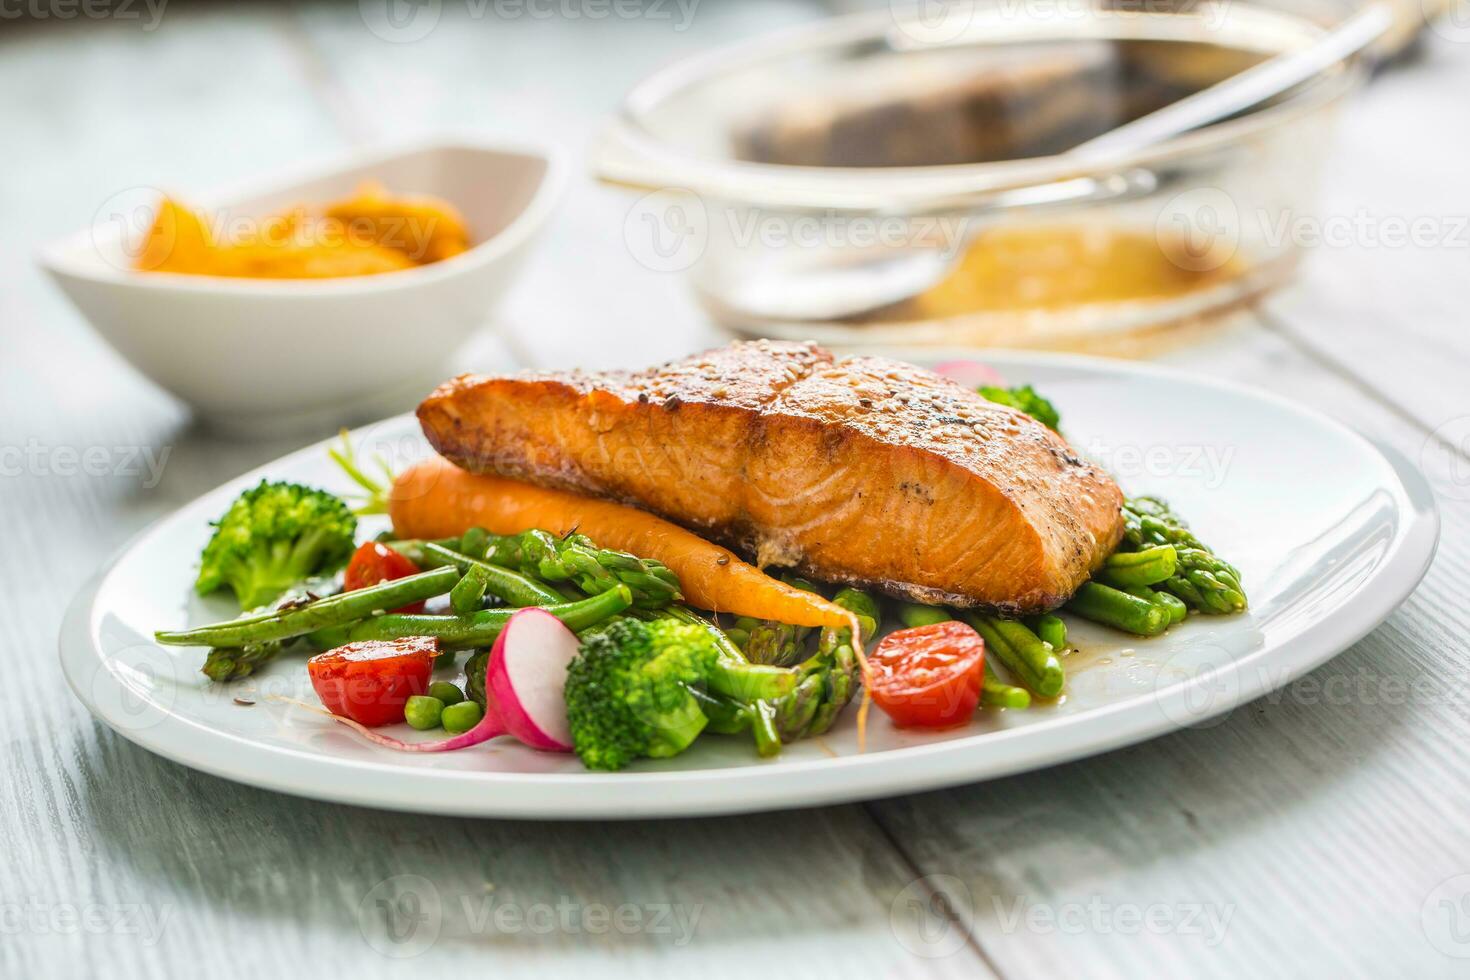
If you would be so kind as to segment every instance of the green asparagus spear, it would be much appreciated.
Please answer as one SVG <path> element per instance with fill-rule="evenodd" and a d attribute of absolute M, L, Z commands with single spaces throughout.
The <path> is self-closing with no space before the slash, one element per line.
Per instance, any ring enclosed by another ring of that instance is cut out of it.
<path fill-rule="evenodd" d="M 257 668 L 276 657 L 283 650 L 283 645 L 279 640 L 236 648 L 218 648 L 210 650 L 201 671 L 214 682 L 225 682 L 239 679 L 252 675 Z"/>
<path fill-rule="evenodd" d="M 670 606 L 662 613 L 670 618 L 698 626 L 712 637 L 721 654 L 714 671 L 706 680 L 713 692 L 745 701 L 777 698 L 790 693 L 797 685 L 798 677 L 792 670 L 752 663 L 717 625 L 682 606 Z"/>
<path fill-rule="evenodd" d="M 904 602 L 899 604 L 898 615 L 905 628 L 913 628 L 948 621 L 954 618 L 943 607 Z"/>
<path fill-rule="evenodd" d="M 1164 581 L 1174 575 L 1177 567 L 1177 552 L 1173 545 L 1161 544 L 1140 551 L 1118 552 L 1110 556 L 1095 578 L 1104 583 L 1123 590 L 1133 586 L 1151 586 Z"/>
<path fill-rule="evenodd" d="M 1033 692 L 1041 697 L 1052 698 L 1060 694 L 1065 682 L 1065 673 L 1052 648 L 1043 642 L 1022 623 L 965 611 L 962 616 L 985 640 L 987 654 L 995 656 Z"/>
<path fill-rule="evenodd" d="M 512 615 L 519 611 L 513 608 L 483 610 L 468 617 L 418 614 L 386 614 L 359 622 L 349 631 L 349 641 L 386 640 L 410 636 L 428 636 L 438 638 L 445 649 L 458 649 L 486 646 L 493 643 Z M 609 591 L 575 602 L 542 606 L 575 632 L 591 627 L 628 608 L 632 602 L 631 590 L 620 585 Z"/>
<path fill-rule="evenodd" d="M 1169 616 L 1171 625 L 1182 621 L 1187 616 L 1188 608 L 1184 602 L 1169 592 L 1156 590 L 1147 586 L 1135 586 L 1122 590 L 1132 595 L 1137 596 L 1163 608 Z"/>
<path fill-rule="evenodd" d="M 763 757 L 778 755 L 783 745 L 775 726 L 775 712 L 769 702 L 742 703 L 734 699 L 691 688 L 690 692 L 698 703 L 708 720 L 706 730 L 721 734 L 736 734 L 749 730 L 753 734 L 758 754 Z"/>
<path fill-rule="evenodd" d="M 200 671 L 216 682 L 225 682 L 250 676 L 260 667 L 280 654 L 286 645 L 284 641 L 269 641 L 237 647 L 211 649 Z M 299 606 L 336 593 L 339 584 L 335 577 L 318 577 L 307 580 L 292 588 L 282 597 L 269 605 L 252 610 L 248 615 L 265 615 L 278 611 Z"/>
<path fill-rule="evenodd" d="M 1067 604 L 1067 609 L 1089 620 L 1142 636 L 1152 636 L 1163 632 L 1170 623 L 1170 614 L 1165 608 L 1150 601 L 1096 582 L 1087 582 L 1082 585 Z"/>
<path fill-rule="evenodd" d="M 828 730 L 859 688 L 860 667 L 856 653 L 850 641 L 850 630 L 829 628 L 823 631 L 819 640 L 817 653 L 808 664 L 811 668 L 820 672 L 823 680 L 822 699 L 811 719 L 804 734 L 808 736 L 820 735 Z"/>
<path fill-rule="evenodd" d="M 803 644 L 811 632 L 809 628 L 774 622 L 762 622 L 750 631 L 744 649 L 745 656 L 753 663 L 781 666 L 791 666 L 800 660 Z"/>
<path fill-rule="evenodd" d="M 432 598 L 450 591 L 460 576 L 456 569 L 445 567 L 266 613 L 255 613 L 234 620 L 181 631 L 160 631 L 154 634 L 157 642 L 167 645 L 220 647 L 242 647 L 301 636 L 328 627 L 346 624 L 381 611 Z"/>
<path fill-rule="evenodd" d="M 1171 625 L 1181 622 L 1185 619 L 1188 613 L 1188 606 L 1179 598 L 1171 592 L 1154 590 L 1153 601 L 1165 608 L 1169 615 Z"/>
<path fill-rule="evenodd" d="M 525 574 L 551 582 L 570 582 L 588 594 L 597 594 L 623 584 L 631 589 L 638 608 L 659 609 L 681 598 L 677 577 L 662 563 L 607 549 L 599 549 L 588 537 L 578 534 L 559 537 L 539 529 L 510 536 L 489 535 L 486 562 L 517 569 Z"/>
<path fill-rule="evenodd" d="M 808 639 L 813 632 L 813 628 L 770 621 L 750 620 L 747 624 L 745 616 L 736 624 L 747 629 L 747 640 L 744 648 L 747 656 L 752 662 L 785 666 L 793 666 L 801 660 Z M 813 583 L 803 578 L 789 574 L 782 577 L 786 584 L 804 591 L 820 592 Z"/>
<path fill-rule="evenodd" d="M 1125 527 L 1124 549 L 1134 551 L 1164 544 L 1174 545 L 1178 563 L 1175 573 L 1160 584 L 1160 588 L 1178 597 L 1192 610 L 1208 614 L 1226 614 L 1245 610 L 1248 602 L 1242 587 L 1238 570 L 1217 556 L 1188 529 L 1188 525 L 1162 501 L 1151 497 L 1136 497 L 1125 501 L 1123 512 Z"/>

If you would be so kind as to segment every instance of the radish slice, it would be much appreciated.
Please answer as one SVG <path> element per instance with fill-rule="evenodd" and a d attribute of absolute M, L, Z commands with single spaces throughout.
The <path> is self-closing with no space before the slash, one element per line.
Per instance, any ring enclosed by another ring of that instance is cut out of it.
<path fill-rule="evenodd" d="M 426 742 L 408 742 L 373 730 L 353 720 L 309 704 L 281 696 L 272 698 L 325 714 L 353 729 L 374 744 L 401 751 L 425 753 L 464 749 L 507 733 L 530 747 L 546 751 L 572 752 L 572 740 L 565 709 L 564 692 L 568 666 L 577 653 L 581 642 L 558 618 L 542 609 L 530 607 L 514 613 L 494 643 L 487 665 L 486 710 L 480 722 L 467 732 L 445 739 Z"/>
<path fill-rule="evenodd" d="M 547 751 L 572 752 L 572 738 L 566 713 L 564 692 L 569 665 L 578 653 L 580 641 L 558 618 L 542 609 L 533 607 L 520 610 L 512 616 L 496 641 L 487 665 L 486 691 L 487 703 L 503 721 L 506 730 L 528 746 Z"/>
<path fill-rule="evenodd" d="M 996 370 L 990 366 L 981 362 L 972 360 L 952 360 L 935 365 L 934 372 L 966 386 L 974 388 L 987 385 L 1004 386 L 1006 382 L 1003 376 Z"/>

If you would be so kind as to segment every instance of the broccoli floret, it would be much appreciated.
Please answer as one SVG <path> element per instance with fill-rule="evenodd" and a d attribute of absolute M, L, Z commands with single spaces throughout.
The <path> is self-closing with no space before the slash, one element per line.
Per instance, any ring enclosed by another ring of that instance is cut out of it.
<path fill-rule="evenodd" d="M 215 525 L 216 531 L 203 551 L 196 590 L 202 596 L 228 585 L 235 593 L 242 608 L 251 609 L 271 602 L 292 586 L 306 578 L 336 572 L 353 553 L 357 520 L 343 501 L 324 491 L 292 483 L 264 481 L 240 495 Z"/>
<path fill-rule="evenodd" d="M 1008 389 L 996 386 L 983 386 L 978 389 L 978 393 L 988 400 L 1024 412 L 1055 431 L 1059 429 L 1060 420 L 1059 414 L 1050 401 L 1040 395 L 1029 384 Z"/>
<path fill-rule="evenodd" d="M 708 632 L 695 625 L 668 620 L 646 622 L 626 618 L 584 637 L 580 652 L 570 665 L 564 694 L 575 750 L 588 769 L 619 770 L 639 757 L 669 757 L 684 751 L 706 727 L 707 718 L 689 687 L 702 688 L 715 666 L 720 653 Z"/>

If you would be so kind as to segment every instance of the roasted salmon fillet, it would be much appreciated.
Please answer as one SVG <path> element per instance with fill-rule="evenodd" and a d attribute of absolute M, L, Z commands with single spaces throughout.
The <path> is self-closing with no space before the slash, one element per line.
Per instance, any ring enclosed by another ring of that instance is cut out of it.
<path fill-rule="evenodd" d="M 645 371 L 462 376 L 441 386 L 419 406 L 418 416 L 430 444 L 459 467 L 632 503 L 745 553 L 762 566 L 789 567 L 818 579 L 872 587 L 897 597 L 1019 614 L 1044 611 L 1063 603 L 1116 546 L 1122 534 L 1121 491 L 1107 474 L 1080 458 L 1059 435 L 1023 413 L 994 404 L 952 380 L 903 362 L 865 356 L 839 358 L 817 345 L 760 341 L 740 343 Z"/>

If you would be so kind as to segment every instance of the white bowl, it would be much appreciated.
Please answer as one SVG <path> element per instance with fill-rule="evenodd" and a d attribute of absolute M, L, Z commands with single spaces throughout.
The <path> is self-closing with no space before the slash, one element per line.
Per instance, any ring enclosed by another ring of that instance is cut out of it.
<path fill-rule="evenodd" d="M 141 372 L 192 406 L 210 424 L 234 432 L 278 431 L 346 420 L 428 389 L 442 379 L 452 353 L 479 327 L 510 284 L 536 232 L 543 226 L 558 197 L 565 168 L 551 154 L 452 140 L 355 154 L 336 163 L 281 176 L 247 190 L 186 196 L 187 203 L 230 218 L 263 217 L 297 204 L 324 202 L 350 194 L 364 180 L 379 180 L 395 193 L 431 194 L 449 200 L 464 216 L 478 244 L 458 256 L 422 267 L 376 275 L 317 280 L 258 280 L 136 271 L 133 262 L 161 191 L 139 187 L 112 197 L 91 226 L 43 249 L 39 261 L 96 331 Z"/>

